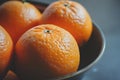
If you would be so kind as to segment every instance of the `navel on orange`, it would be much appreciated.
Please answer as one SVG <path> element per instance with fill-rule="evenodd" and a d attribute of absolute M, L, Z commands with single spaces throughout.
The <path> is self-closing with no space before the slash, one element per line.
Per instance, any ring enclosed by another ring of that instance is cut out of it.
<path fill-rule="evenodd" d="M 67 31 L 57 26 L 50 24 L 46 24 L 44 25 L 40 25 L 30 29 L 21 36 L 16 45 L 16 54 L 15 67 L 15 71 L 17 74 L 21 79 L 22 80 L 42 80 L 58 77 L 75 72 L 77 71 L 80 61 L 80 54 L 78 46 L 76 41 L 72 35 Z"/>
<path fill-rule="evenodd" d="M 74 37 L 80 46 L 81 46 L 88 41 L 91 35 L 92 31 L 92 23 L 91 18 L 89 14 L 85 8 L 79 3 L 74 1 L 66 0 L 60 0 L 55 2 L 54 2 L 49 5 L 45 10 L 43 13 L 42 17 L 40 21 L 41 24 L 53 24 L 61 27 L 65 29 L 71 33 Z"/>

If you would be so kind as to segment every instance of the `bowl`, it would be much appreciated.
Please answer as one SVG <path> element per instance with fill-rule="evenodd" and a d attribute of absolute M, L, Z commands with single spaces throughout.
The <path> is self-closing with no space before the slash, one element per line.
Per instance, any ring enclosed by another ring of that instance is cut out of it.
<path fill-rule="evenodd" d="M 58 78 L 52 79 L 47 79 L 50 80 L 79 80 L 83 77 L 85 72 L 86 72 L 94 66 L 101 58 L 104 52 L 105 48 L 105 38 L 103 33 L 99 26 L 94 22 L 93 23 L 93 31 L 91 36 L 89 40 L 84 46 L 80 48 L 81 52 L 81 60 L 80 64 L 81 63 L 77 72 L 63 76 Z M 42 3 L 38 1 L 39 2 L 37 2 L 30 0 L 30 2 L 36 6 L 42 13 L 48 5 L 49 4 Z"/>
<path fill-rule="evenodd" d="M 93 23 L 93 31 L 91 36 L 89 40 L 84 46 L 80 48 L 81 52 L 81 60 L 79 68 L 77 72 L 70 74 L 60 77 L 52 79 L 47 79 L 50 80 L 78 80 L 82 79 L 83 75 L 84 77 L 84 73 L 85 73 L 95 65 L 101 58 L 104 52 L 105 48 L 105 43 L 106 45 L 105 40 L 105 38 L 103 33 L 99 26 L 94 22 Z M 38 1 L 39 2 L 35 2 L 38 0 L 35 1 L 33 0 L 29 0 L 27 1 L 33 4 L 42 12 L 43 12 L 48 5 L 49 4 L 42 3 Z"/>

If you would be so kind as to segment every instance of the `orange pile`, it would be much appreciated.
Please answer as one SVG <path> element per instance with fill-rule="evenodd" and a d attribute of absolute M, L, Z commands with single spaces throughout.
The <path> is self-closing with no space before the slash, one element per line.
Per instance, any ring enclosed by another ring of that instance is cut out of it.
<path fill-rule="evenodd" d="M 5 76 L 4 80 L 18 79 L 23 80 L 42 80 L 64 76 L 68 74 L 73 73 L 77 71 L 80 64 L 80 49 L 89 39 L 91 35 L 92 31 L 92 22 L 89 14 L 85 8 L 80 4 L 76 2 L 67 0 L 62 0 L 54 2 L 48 6 L 42 14 L 41 13 L 34 5 L 27 2 L 23 2 L 18 0 L 13 0 L 5 2 L 1 5 L 0 6 L 0 57 L 0 69 L 0 78 Z M 12 60 L 14 60 L 14 65 L 9 64 L 11 63 L 11 57 L 16 56 Z M 10 71 L 10 65 L 14 68 L 13 71 L 14 72 Z M 11 54 L 14 53 L 15 51 L 15 54 Z"/>

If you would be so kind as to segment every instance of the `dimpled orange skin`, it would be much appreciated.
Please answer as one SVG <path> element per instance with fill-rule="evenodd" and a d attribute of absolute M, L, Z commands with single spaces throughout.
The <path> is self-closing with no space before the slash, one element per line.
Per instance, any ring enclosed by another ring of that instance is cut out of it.
<path fill-rule="evenodd" d="M 57 26 L 49 24 L 44 24 L 46 25 L 40 25 L 33 28 L 24 33 L 20 39 L 18 41 L 16 45 L 16 54 L 15 71 L 17 74 L 21 79 L 22 80 L 42 80 L 58 77 L 71 73 L 76 72 L 78 68 L 80 61 L 80 54 L 79 49 L 77 43 L 71 34 L 67 31 Z"/>
<path fill-rule="evenodd" d="M 90 16 L 85 8 L 80 4 L 76 2 L 67 0 L 66 1 L 64 0 L 61 0 L 54 2 L 47 7 L 43 13 L 42 17 L 40 21 L 41 24 L 47 23 L 50 24 L 54 24 L 63 28 L 69 31 L 75 38 L 78 44 L 81 46 L 88 41 L 91 35 L 92 31 L 92 22 Z"/>
<path fill-rule="evenodd" d="M 14 43 L 15 44 L 19 38 L 24 32 L 30 28 L 39 24 L 39 22 L 41 15 L 40 11 L 34 6 L 31 4 L 27 2 L 17 1 L 8 1 L 6 2 L 0 6 L 0 23 L 8 32 L 12 38 Z"/>
<path fill-rule="evenodd" d="M 1 77 L 1 76 L 5 74 L 9 66 L 12 55 L 13 43 L 11 39 L 11 38 L 7 32 L 4 28 L 3 29 L 1 25 L 0 27 L 0 79 Z"/>

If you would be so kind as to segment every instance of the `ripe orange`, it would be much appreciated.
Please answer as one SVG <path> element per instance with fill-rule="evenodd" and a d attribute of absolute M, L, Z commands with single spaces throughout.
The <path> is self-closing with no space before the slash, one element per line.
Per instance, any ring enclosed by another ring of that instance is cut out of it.
<path fill-rule="evenodd" d="M 0 23 L 8 32 L 12 38 L 14 43 L 16 43 L 19 38 L 25 31 L 34 26 L 39 24 L 39 22 L 41 15 L 40 11 L 34 6 L 31 4 L 27 2 L 17 1 L 8 1 L 6 2 L 0 6 Z"/>
<path fill-rule="evenodd" d="M 73 35 L 80 46 L 81 46 L 88 41 L 92 32 L 92 23 L 91 18 L 89 14 L 85 8 L 80 4 L 76 2 L 67 0 L 61 0 L 54 2 L 47 7 L 43 13 L 42 17 L 40 21 L 41 24 L 47 23 L 49 24 L 53 24 L 61 27 L 67 30 Z"/>
<path fill-rule="evenodd" d="M 7 75 L 5 76 L 4 80 L 19 80 L 19 79 L 16 74 L 12 71 L 10 71 L 12 70 L 8 71 Z"/>
<path fill-rule="evenodd" d="M 6 73 L 8 69 L 12 55 L 13 44 L 11 38 L 7 32 L 6 33 L 5 29 L 0 26 L 0 78 L 4 76 Z"/>
<path fill-rule="evenodd" d="M 22 80 L 45 80 L 45 78 L 51 79 L 50 78 L 62 76 L 67 74 L 72 73 L 77 71 L 79 65 L 80 59 L 79 49 L 76 41 L 71 34 L 67 31 L 57 26 L 50 24 L 46 24 L 44 25 L 40 25 L 33 28 L 29 30 L 22 35 L 18 41 L 16 45 L 16 54 L 15 71 L 17 74 L 21 79 Z"/>

